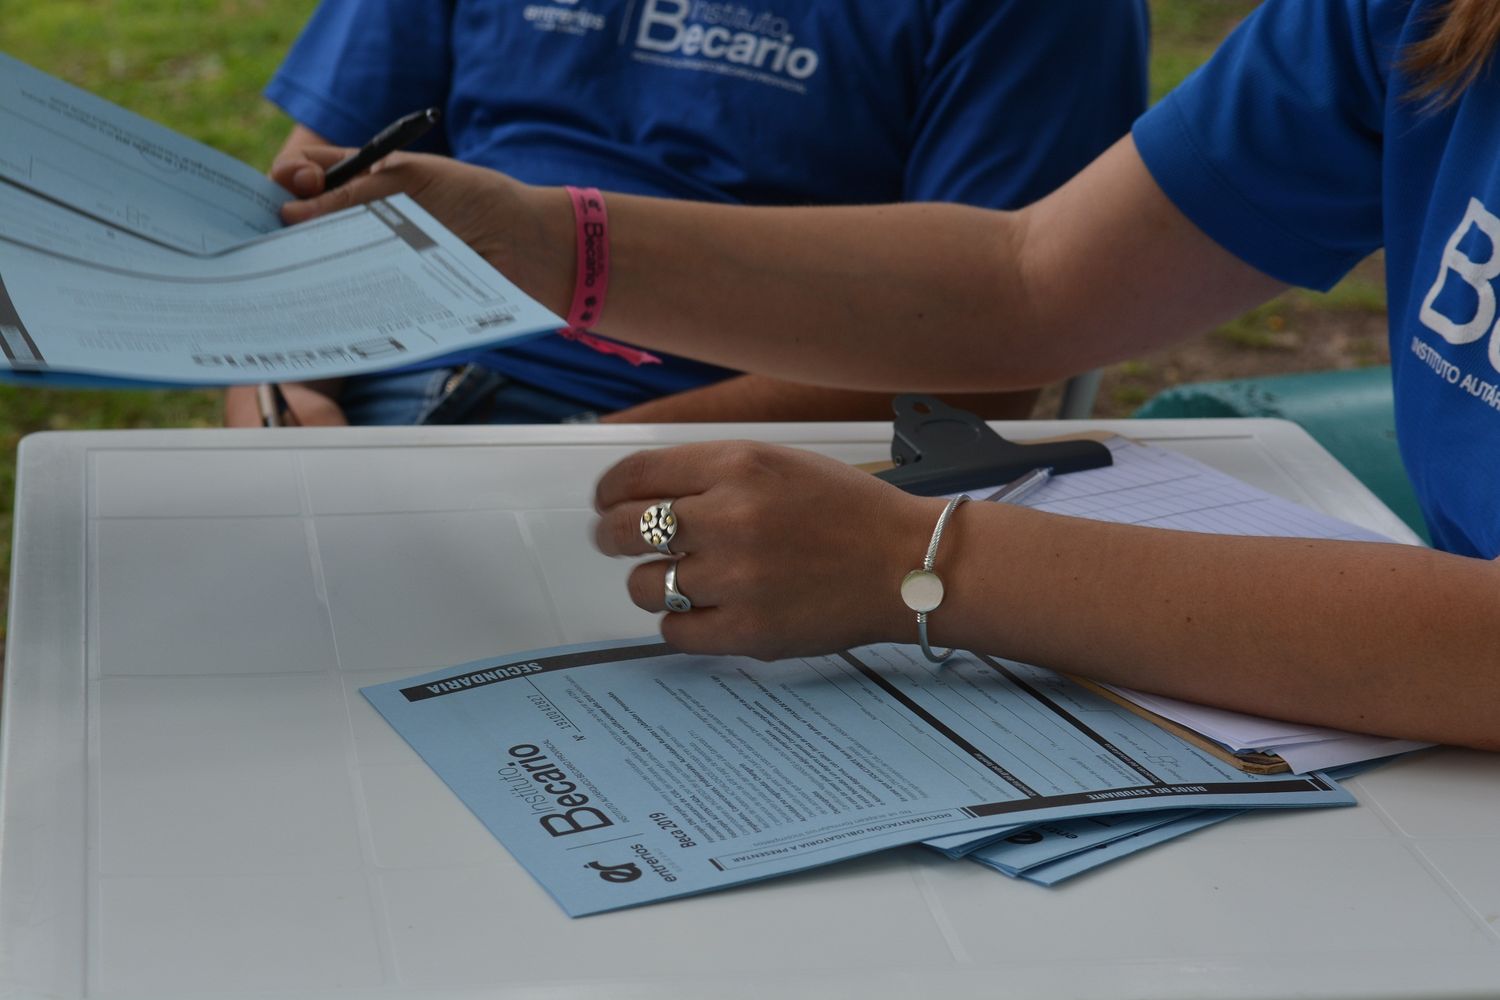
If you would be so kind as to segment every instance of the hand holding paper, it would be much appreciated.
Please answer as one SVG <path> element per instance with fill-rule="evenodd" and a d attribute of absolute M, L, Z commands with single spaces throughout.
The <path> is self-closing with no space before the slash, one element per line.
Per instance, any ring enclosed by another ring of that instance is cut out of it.
<path fill-rule="evenodd" d="M 571 289 L 572 257 L 572 214 L 565 194 L 561 190 L 530 188 L 498 172 L 440 156 L 406 152 L 393 153 L 375 164 L 369 172 L 331 190 L 325 190 L 325 171 L 354 152 L 340 147 L 304 147 L 274 163 L 269 176 L 300 199 L 286 202 L 281 208 L 281 217 L 287 224 L 298 224 L 384 198 L 406 194 L 489 263 L 533 297 L 558 313 L 566 310 Z"/>
<path fill-rule="evenodd" d="M 281 228 L 278 213 L 287 193 L 250 167 L 0 54 L 0 111 L 7 123 L 0 170 L 0 376 L 37 385 L 84 380 L 90 384 L 233 384 L 332 377 L 396 367 L 482 349 L 498 341 L 556 330 L 563 322 L 520 291 L 410 199 L 401 194 L 289 229 Z"/>

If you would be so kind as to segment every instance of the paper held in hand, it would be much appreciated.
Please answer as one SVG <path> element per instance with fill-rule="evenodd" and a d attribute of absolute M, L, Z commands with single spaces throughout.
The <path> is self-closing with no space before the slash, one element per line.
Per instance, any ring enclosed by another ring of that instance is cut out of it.
<path fill-rule="evenodd" d="M 0 110 L 6 121 L 0 172 L 0 380 L 45 385 L 233 384 L 314 379 L 359 374 L 480 350 L 503 341 L 555 331 L 564 322 L 524 294 L 410 199 L 402 195 L 283 229 L 277 213 L 289 195 L 244 164 L 0 53 Z"/>

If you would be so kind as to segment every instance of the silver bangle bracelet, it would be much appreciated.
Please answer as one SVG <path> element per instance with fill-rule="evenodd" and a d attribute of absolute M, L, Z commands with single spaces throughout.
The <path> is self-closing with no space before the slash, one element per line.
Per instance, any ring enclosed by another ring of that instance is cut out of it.
<path fill-rule="evenodd" d="M 923 653 L 932 662 L 941 662 L 953 653 L 952 647 L 936 654 L 930 646 L 928 639 L 928 614 L 941 605 L 944 595 L 943 583 L 933 570 L 937 550 L 947 522 L 955 509 L 970 498 L 965 494 L 949 501 L 937 520 L 922 566 L 907 573 L 901 581 L 900 592 L 904 603 L 917 614 L 918 636 Z"/>

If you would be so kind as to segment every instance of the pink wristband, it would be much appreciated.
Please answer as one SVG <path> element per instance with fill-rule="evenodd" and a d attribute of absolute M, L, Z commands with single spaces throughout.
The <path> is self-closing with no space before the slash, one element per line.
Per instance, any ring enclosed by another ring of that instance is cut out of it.
<path fill-rule="evenodd" d="M 633 365 L 661 362 L 659 358 L 647 352 L 596 336 L 587 331 L 598 322 L 608 290 L 610 267 L 607 209 L 601 192 L 595 188 L 579 188 L 568 186 L 567 191 L 572 202 L 576 224 L 577 269 L 573 299 L 567 319 L 569 327 L 559 332 L 564 336 L 602 353 L 619 356 Z"/>

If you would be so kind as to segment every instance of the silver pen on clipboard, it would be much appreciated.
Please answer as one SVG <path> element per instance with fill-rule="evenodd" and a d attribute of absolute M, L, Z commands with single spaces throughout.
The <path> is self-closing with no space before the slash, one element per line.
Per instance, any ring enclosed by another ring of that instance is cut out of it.
<path fill-rule="evenodd" d="M 1016 504 L 1048 482 L 1052 475 L 1052 466 L 1036 468 L 1000 487 L 996 491 L 985 498 L 985 502 L 1000 502 Z"/>

